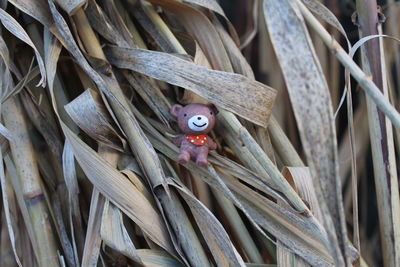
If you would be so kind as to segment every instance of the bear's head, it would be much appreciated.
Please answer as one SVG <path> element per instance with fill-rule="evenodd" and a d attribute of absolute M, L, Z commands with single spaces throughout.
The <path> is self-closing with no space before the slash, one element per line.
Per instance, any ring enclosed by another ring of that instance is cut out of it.
<path fill-rule="evenodd" d="M 178 124 L 180 129 L 186 134 L 191 134 L 196 135 L 205 134 L 209 133 L 215 124 L 216 114 L 219 112 L 213 104 L 204 105 L 206 104 L 191 104 L 184 106 L 177 104 L 172 106 L 170 113 L 177 118 Z"/>

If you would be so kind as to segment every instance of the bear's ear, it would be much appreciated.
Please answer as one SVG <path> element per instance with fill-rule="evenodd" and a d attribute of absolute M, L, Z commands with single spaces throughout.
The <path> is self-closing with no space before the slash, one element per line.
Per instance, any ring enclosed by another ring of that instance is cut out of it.
<path fill-rule="evenodd" d="M 214 104 L 209 104 L 207 105 L 214 114 L 215 115 L 217 115 L 219 112 L 217 108 Z"/>
<path fill-rule="evenodd" d="M 178 104 L 174 104 L 171 108 L 170 111 L 171 115 L 175 116 L 173 117 L 178 117 L 179 110 L 180 111 L 183 107 L 183 106 Z"/>

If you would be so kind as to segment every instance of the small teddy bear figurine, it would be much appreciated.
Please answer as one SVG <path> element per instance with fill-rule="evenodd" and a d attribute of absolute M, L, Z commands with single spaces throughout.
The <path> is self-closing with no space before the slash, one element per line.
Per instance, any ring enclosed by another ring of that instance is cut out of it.
<path fill-rule="evenodd" d="M 204 167 L 208 165 L 208 151 L 217 149 L 217 145 L 207 134 L 211 131 L 215 124 L 216 114 L 219 112 L 213 104 L 191 104 L 184 106 L 177 104 L 172 106 L 170 111 L 173 116 L 177 118 L 179 128 L 183 131 L 184 135 L 174 138 L 172 142 L 180 148 L 180 153 L 177 161 L 182 164 L 186 164 L 191 159 L 196 162 L 197 165 Z"/>

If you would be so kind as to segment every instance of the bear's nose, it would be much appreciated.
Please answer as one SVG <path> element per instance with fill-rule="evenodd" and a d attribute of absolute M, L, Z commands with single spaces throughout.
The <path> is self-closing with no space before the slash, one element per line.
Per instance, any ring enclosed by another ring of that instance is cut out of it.
<path fill-rule="evenodd" d="M 198 121 L 199 120 L 203 119 L 201 117 L 197 117 Z"/>

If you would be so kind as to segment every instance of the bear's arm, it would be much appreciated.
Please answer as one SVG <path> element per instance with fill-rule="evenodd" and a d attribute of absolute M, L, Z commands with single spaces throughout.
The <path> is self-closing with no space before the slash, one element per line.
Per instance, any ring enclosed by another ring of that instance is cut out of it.
<path fill-rule="evenodd" d="M 173 138 L 173 142 L 176 146 L 180 147 L 184 139 L 184 135 L 180 135 L 182 136 L 175 137 Z"/>
<path fill-rule="evenodd" d="M 207 141 L 209 148 L 209 149 L 214 150 L 217 148 L 217 144 L 208 136 L 207 137 Z"/>

